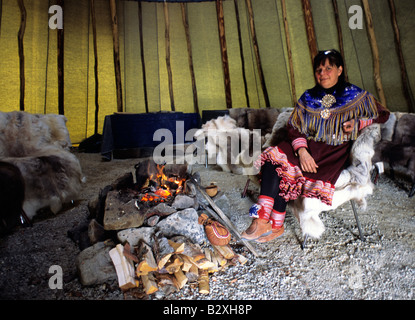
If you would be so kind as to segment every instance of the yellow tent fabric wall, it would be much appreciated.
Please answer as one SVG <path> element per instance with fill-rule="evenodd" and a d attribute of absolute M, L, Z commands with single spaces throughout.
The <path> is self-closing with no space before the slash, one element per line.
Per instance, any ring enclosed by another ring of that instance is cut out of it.
<path fill-rule="evenodd" d="M 125 112 L 145 113 L 145 97 L 147 97 L 149 112 L 171 111 L 171 104 L 166 59 L 165 22 L 164 3 L 141 1 L 143 45 L 141 49 L 140 38 L 139 2 L 117 0 L 123 106 Z M 64 107 L 72 142 L 76 144 L 95 132 L 95 85 L 93 35 L 89 1 L 65 0 L 63 9 L 64 21 Z M 57 0 L 42 1 L 23 0 L 28 15 L 24 40 L 25 70 L 25 110 L 34 113 L 58 113 L 57 31 L 49 28 L 49 6 L 57 4 Z M 215 1 L 186 3 L 199 110 L 226 109 L 225 89 Z M 250 107 L 265 108 L 264 93 L 261 86 L 254 52 L 246 0 L 224 0 L 223 5 L 232 102 L 232 108 Z M 288 58 L 280 0 L 251 0 L 260 55 L 267 90 L 272 109 L 292 106 Z M 0 83 L 1 111 L 19 110 L 19 61 L 17 35 L 20 25 L 20 11 L 16 0 L 0 0 Z M 393 111 L 407 111 L 408 107 L 403 94 L 398 61 L 394 43 L 388 0 L 369 0 L 380 53 L 381 74 L 388 106 Z M 97 29 L 99 98 L 98 133 L 102 131 L 105 116 L 117 111 L 117 104 L 110 8 L 108 0 L 95 0 Z M 365 23 L 363 29 L 350 30 L 348 23 L 350 16 L 348 9 L 353 5 L 361 5 L 360 0 L 337 0 L 343 35 L 346 65 L 350 81 L 375 94 L 376 90 L 373 78 L 373 61 Z M 167 3 L 168 13 L 173 94 L 176 111 L 194 112 L 193 96 L 181 7 L 180 3 Z M 286 0 L 288 25 L 292 48 L 294 73 L 297 98 L 314 83 L 301 0 Z M 415 8 L 414 1 L 394 0 L 409 80 L 413 88 L 415 81 L 415 59 L 412 53 L 415 48 L 415 20 L 409 15 Z M 318 49 L 339 48 L 332 4 L 332 0 L 310 0 L 312 9 Z M 241 39 L 239 39 L 235 2 L 238 8 Z M 144 73 L 141 56 L 143 49 Z"/>

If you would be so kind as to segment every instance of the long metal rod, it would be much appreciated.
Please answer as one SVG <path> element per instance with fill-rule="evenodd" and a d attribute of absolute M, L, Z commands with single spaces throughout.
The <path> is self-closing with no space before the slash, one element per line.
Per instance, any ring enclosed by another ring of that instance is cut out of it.
<path fill-rule="evenodd" d="M 301 248 L 303 251 L 306 246 L 308 238 L 308 234 L 306 234 L 304 238 L 304 240 L 302 244 L 301 243 Z"/>
<path fill-rule="evenodd" d="M 215 203 L 205 191 L 199 184 L 197 180 L 193 177 L 191 177 L 190 180 L 195 186 L 202 195 L 207 201 L 212 208 L 217 214 L 224 223 L 226 227 L 230 229 L 238 239 L 242 241 L 245 246 L 257 257 L 259 256 L 259 255 L 250 243 L 246 240 L 242 238 L 239 232 L 229 219 L 224 213 Z"/>
<path fill-rule="evenodd" d="M 359 232 L 360 235 L 360 239 L 363 241 L 365 241 L 360 224 L 358 217 L 357 211 L 356 209 L 354 200 L 350 200 L 350 201 L 355 218 Z"/>

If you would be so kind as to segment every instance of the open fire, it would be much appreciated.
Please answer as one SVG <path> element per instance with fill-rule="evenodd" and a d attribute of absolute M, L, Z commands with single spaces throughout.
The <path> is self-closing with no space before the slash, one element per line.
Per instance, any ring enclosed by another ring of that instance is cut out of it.
<path fill-rule="evenodd" d="M 212 209 L 202 205 L 213 217 L 217 211 L 221 217 L 225 216 L 211 198 L 201 189 L 200 179 L 190 174 L 186 165 L 158 165 L 151 160 L 145 160 L 135 165 L 136 183 L 129 172 L 110 185 L 105 194 L 101 192 L 96 202 L 96 211 L 102 218 L 104 231 L 116 231 L 119 242 L 108 252 L 115 267 L 120 288 L 124 291 L 131 289 L 131 294 L 149 295 L 160 290 L 163 294 L 168 295 L 181 289 L 187 284 L 193 288 L 198 287 L 201 294 L 209 294 L 209 274 L 239 263 L 244 264 L 248 260 L 243 256 L 233 251 L 229 244 L 221 245 L 211 242 L 209 247 L 204 245 L 211 241 L 207 233 L 207 221 L 201 220 L 200 205 L 206 201 L 211 204 Z M 81 259 L 78 268 L 84 283 L 88 284 L 96 280 L 87 278 L 92 270 L 97 268 L 92 259 Z M 96 228 L 96 238 L 108 239 L 98 233 L 103 231 Z M 93 229 L 88 228 L 88 236 Z"/>
<path fill-rule="evenodd" d="M 177 174 L 173 174 L 168 177 L 165 172 L 165 166 L 157 164 L 156 167 L 156 172 L 148 173 L 148 177 L 144 183 L 141 187 L 139 201 L 144 203 L 149 202 L 152 204 L 157 204 L 163 202 L 169 202 L 173 200 L 176 195 L 184 192 L 185 186 L 186 178 L 180 178 Z"/>

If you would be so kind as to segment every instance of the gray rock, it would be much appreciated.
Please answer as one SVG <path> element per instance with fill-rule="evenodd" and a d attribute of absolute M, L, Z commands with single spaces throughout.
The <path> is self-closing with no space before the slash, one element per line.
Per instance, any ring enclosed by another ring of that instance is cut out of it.
<path fill-rule="evenodd" d="M 129 228 L 140 227 L 144 222 L 146 215 L 146 211 L 141 211 L 136 208 L 135 204 L 136 198 L 126 196 L 123 198 L 129 200 L 124 202 L 122 197 L 119 193 L 119 191 L 110 191 L 107 196 L 105 204 L 105 209 L 104 220 L 103 222 L 105 230 L 120 230 Z"/>
<path fill-rule="evenodd" d="M 160 203 L 158 204 L 152 208 L 148 209 L 146 213 L 146 217 L 149 217 L 153 215 L 157 215 L 162 217 L 167 216 L 177 211 L 176 209 L 170 206 L 165 203 Z"/>
<path fill-rule="evenodd" d="M 123 230 L 118 232 L 117 236 L 120 242 L 123 243 L 127 242 L 132 246 L 137 246 L 139 241 L 142 240 L 146 243 L 151 246 L 153 245 L 153 241 L 152 237 L 154 233 L 154 228 L 150 227 L 143 227 L 139 228 L 132 228 Z"/>
<path fill-rule="evenodd" d="M 91 244 L 94 244 L 100 241 L 104 241 L 105 240 L 106 232 L 103 226 L 100 224 L 94 219 L 92 219 L 89 224 L 88 227 L 88 236 Z"/>
<path fill-rule="evenodd" d="M 180 194 L 176 196 L 171 206 L 172 206 L 172 208 L 179 210 L 190 208 L 195 206 L 195 198 L 190 197 L 186 195 Z"/>
<path fill-rule="evenodd" d="M 174 236 L 178 235 L 182 235 L 190 239 L 194 243 L 202 244 L 203 242 L 207 242 L 207 240 L 203 226 L 198 223 L 198 215 L 195 209 L 190 208 L 177 212 L 169 216 L 158 223 L 157 227 L 164 236 L 168 238 Z"/>
<path fill-rule="evenodd" d="M 149 217 L 146 221 L 146 223 L 149 227 L 153 227 L 159 222 L 160 218 L 160 216 L 156 215 Z"/>
<path fill-rule="evenodd" d="M 117 279 L 116 271 L 108 252 L 116 245 L 111 241 L 105 241 L 103 242 L 99 242 L 92 246 L 80 252 L 75 261 L 81 283 L 86 286 L 101 284 L 108 282 L 108 281 Z"/>

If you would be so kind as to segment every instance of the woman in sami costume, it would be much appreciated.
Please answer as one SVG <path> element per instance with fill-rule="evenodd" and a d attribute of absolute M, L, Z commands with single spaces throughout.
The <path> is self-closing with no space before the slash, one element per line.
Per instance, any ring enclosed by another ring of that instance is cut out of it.
<path fill-rule="evenodd" d="M 249 213 L 253 220 L 247 230 L 242 233 L 243 238 L 260 242 L 266 242 L 276 238 L 284 233 L 284 223 L 287 202 L 298 198 L 299 196 L 317 198 L 326 204 L 331 205 L 336 182 L 341 172 L 347 165 L 352 143 L 357 137 L 360 130 L 373 123 L 385 123 L 389 117 L 389 111 L 384 107 L 368 92 L 356 86 L 345 81 L 343 72 L 344 64 L 341 54 L 337 50 L 319 51 L 314 59 L 313 68 L 316 82 L 316 86 L 304 92 L 294 109 L 287 123 L 288 139 L 277 146 L 267 148 L 261 155 L 256 165 L 261 167 L 261 189 L 257 203 L 252 206 Z"/>

